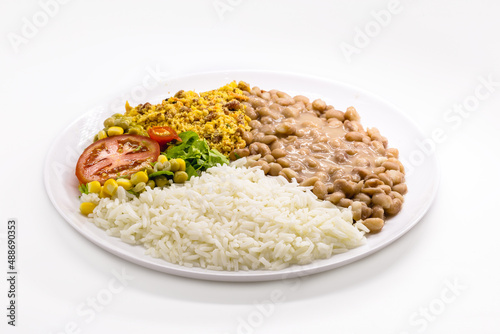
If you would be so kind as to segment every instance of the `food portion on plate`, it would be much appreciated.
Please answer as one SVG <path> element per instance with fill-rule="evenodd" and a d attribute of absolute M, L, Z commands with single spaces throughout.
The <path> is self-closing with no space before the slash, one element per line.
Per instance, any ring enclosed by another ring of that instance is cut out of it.
<path fill-rule="evenodd" d="M 401 210 L 407 190 L 404 180 L 404 166 L 399 162 L 397 149 L 388 147 L 388 141 L 374 128 L 363 129 L 358 112 L 351 106 L 344 113 L 318 99 L 311 102 L 306 96 L 292 96 L 277 90 L 265 91 L 242 82 L 232 82 L 218 89 L 201 93 L 180 91 L 156 105 L 147 103 L 132 107 L 127 102 L 124 114 L 115 114 L 104 121 L 104 128 L 97 133 L 92 144 L 84 150 L 77 164 L 76 171 L 82 193 L 80 210 L 91 222 L 127 243 L 144 245 L 147 254 L 180 265 L 218 270 L 279 270 L 295 264 L 304 265 L 359 246 L 366 242 L 365 234 L 381 232 L 387 217 L 395 215 Z"/>

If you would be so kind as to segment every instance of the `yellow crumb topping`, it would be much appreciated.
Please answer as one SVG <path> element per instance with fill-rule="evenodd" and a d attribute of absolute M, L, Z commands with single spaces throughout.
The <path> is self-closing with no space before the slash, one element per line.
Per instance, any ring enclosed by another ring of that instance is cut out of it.
<path fill-rule="evenodd" d="M 242 137 L 243 132 L 251 130 L 248 124 L 250 118 L 244 114 L 246 106 L 242 103 L 248 99 L 236 82 L 232 82 L 218 89 L 200 93 L 192 91 L 179 91 L 174 96 L 164 100 L 160 104 L 154 105 L 147 103 L 131 108 L 127 102 L 125 116 L 131 117 L 132 121 L 144 127 L 146 130 L 154 126 L 169 126 L 179 133 L 186 131 L 193 131 L 206 140 L 211 148 L 227 155 L 235 148 L 244 148 L 246 144 Z M 239 86 L 245 89 L 241 82 Z"/>

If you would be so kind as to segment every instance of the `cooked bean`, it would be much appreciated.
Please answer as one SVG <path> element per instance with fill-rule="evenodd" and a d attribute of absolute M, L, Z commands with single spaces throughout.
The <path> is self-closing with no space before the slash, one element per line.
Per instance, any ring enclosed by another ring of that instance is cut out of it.
<path fill-rule="evenodd" d="M 296 136 L 300 137 L 304 137 L 308 132 L 308 131 L 309 130 L 305 129 L 301 128 L 303 129 L 297 129 L 295 132 Z"/>
<path fill-rule="evenodd" d="M 356 201 L 366 203 L 368 205 L 372 204 L 371 203 L 371 197 L 366 194 L 362 193 L 358 193 L 353 199 Z"/>
<path fill-rule="evenodd" d="M 359 194 L 363 188 L 364 186 L 364 181 L 357 181 L 353 179 L 352 181 L 354 181 L 351 185 L 353 188 L 353 196 Z"/>
<path fill-rule="evenodd" d="M 269 174 L 273 176 L 278 176 L 280 171 L 282 170 L 282 166 L 279 164 L 274 162 L 269 164 L 270 167 Z M 272 157 L 271 155 L 270 157 Z"/>
<path fill-rule="evenodd" d="M 363 220 L 363 225 L 364 225 L 369 229 L 371 233 L 375 233 L 380 232 L 384 225 L 384 223 L 383 219 L 379 218 L 369 218 L 365 220 Z"/>
<path fill-rule="evenodd" d="M 398 184 L 393 186 L 392 189 L 396 192 L 397 192 L 402 195 L 405 195 L 407 192 L 408 191 L 407 186 L 405 183 L 400 183 Z"/>
<path fill-rule="evenodd" d="M 280 148 L 276 149 L 273 149 L 271 154 L 272 154 L 275 159 L 278 159 L 286 156 L 286 152 L 282 149 L 278 149 Z"/>
<path fill-rule="evenodd" d="M 395 215 L 401 211 L 403 202 L 399 198 L 395 198 L 392 202 L 391 206 L 385 210 L 386 213 L 390 215 Z"/>
<path fill-rule="evenodd" d="M 375 151 L 381 155 L 385 155 L 385 150 L 386 152 L 384 145 L 379 141 L 373 141 L 369 144 L 375 149 Z"/>
<path fill-rule="evenodd" d="M 314 185 L 312 192 L 320 199 L 324 199 L 327 194 L 327 188 L 325 184 L 321 181 L 318 180 Z"/>
<path fill-rule="evenodd" d="M 241 136 L 242 136 L 242 139 L 245 140 L 246 144 L 248 145 L 252 143 L 253 141 L 253 134 L 251 132 L 245 131 L 244 131 Z"/>
<path fill-rule="evenodd" d="M 325 111 L 327 106 L 325 102 L 324 101 L 320 99 L 317 99 L 313 101 L 312 104 L 313 109 L 317 110 L 321 112 Z"/>
<path fill-rule="evenodd" d="M 378 186 L 378 188 L 382 189 L 386 194 L 388 194 L 392 191 L 391 187 L 385 184 L 383 185 Z"/>
<path fill-rule="evenodd" d="M 254 167 L 256 166 L 261 167 L 262 171 L 263 169 L 264 174 L 268 174 L 270 168 L 269 164 L 265 161 L 264 160 L 261 160 L 253 162 L 251 166 Z"/>
<path fill-rule="evenodd" d="M 344 123 L 344 128 L 348 131 L 353 132 L 357 132 L 359 130 L 357 124 L 354 122 L 348 121 L 350 120 L 345 120 Z"/>
<path fill-rule="evenodd" d="M 252 120 L 248 123 L 249 125 L 252 129 L 259 129 L 262 125 L 262 123 L 260 121 L 256 120 Z"/>
<path fill-rule="evenodd" d="M 399 157 L 399 153 L 398 149 L 394 148 L 389 148 L 388 150 L 387 148 L 387 152 L 386 150 L 388 156 L 391 157 L 397 158 Z"/>
<path fill-rule="evenodd" d="M 262 142 L 263 139 L 265 135 L 261 132 L 258 132 L 258 131 L 253 134 L 253 141 L 256 142 Z"/>
<path fill-rule="evenodd" d="M 393 199 L 397 198 L 398 199 L 402 201 L 400 202 L 404 202 L 404 196 L 399 193 L 395 191 L 391 191 L 389 194 L 389 196 Z"/>
<path fill-rule="evenodd" d="M 256 110 L 261 117 L 266 116 L 270 116 L 272 114 L 271 110 L 267 107 L 265 106 L 263 106 L 256 109 Z"/>
<path fill-rule="evenodd" d="M 359 167 L 354 167 L 352 171 L 353 174 L 358 174 L 363 180 L 368 174 L 369 176 L 370 172 L 367 168 Z"/>
<path fill-rule="evenodd" d="M 363 220 L 368 218 L 372 215 L 373 211 L 372 208 L 368 207 L 365 203 L 362 203 L 362 215 L 361 219 L 363 219 Z"/>
<path fill-rule="evenodd" d="M 290 160 L 286 159 L 288 158 L 280 158 L 276 159 L 277 164 L 278 163 L 284 168 L 290 167 Z"/>
<path fill-rule="evenodd" d="M 328 119 L 334 118 L 342 122 L 345 120 L 345 117 L 343 112 L 339 110 L 332 109 L 328 109 L 325 114 L 327 120 Z"/>
<path fill-rule="evenodd" d="M 267 101 L 271 100 L 271 96 L 269 92 L 262 92 L 259 96 L 265 100 L 267 100 Z"/>
<path fill-rule="evenodd" d="M 376 218 L 384 219 L 384 209 L 379 205 L 376 205 L 372 206 L 372 212 L 371 217 Z"/>
<path fill-rule="evenodd" d="M 352 121 L 359 121 L 360 119 L 360 117 L 358 113 L 354 107 L 348 107 L 345 113 L 345 118 Z"/>
<path fill-rule="evenodd" d="M 341 191 L 347 196 L 345 197 L 350 197 L 353 195 L 354 191 L 353 187 L 349 182 L 344 179 L 338 179 L 334 181 L 334 190 L 337 191 Z"/>
<path fill-rule="evenodd" d="M 338 163 L 342 163 L 347 161 L 347 154 L 345 151 L 341 150 L 336 150 L 334 154 L 333 155 L 333 160 Z"/>
<path fill-rule="evenodd" d="M 298 116 L 299 115 L 299 111 L 297 108 L 290 106 L 283 108 L 282 113 L 285 117 L 290 118 L 294 118 Z"/>
<path fill-rule="evenodd" d="M 387 209 L 391 206 L 393 201 L 391 197 L 388 195 L 382 192 L 383 193 L 378 193 L 372 196 L 372 200 L 373 204 L 378 205 L 380 205 L 382 208 Z"/>
<path fill-rule="evenodd" d="M 392 180 L 394 185 L 400 184 L 400 183 L 404 182 L 404 176 L 401 172 L 394 170 L 387 170 L 386 173 L 391 180 Z"/>
<path fill-rule="evenodd" d="M 318 177 L 320 181 L 325 182 L 327 181 L 329 177 L 328 174 L 322 171 L 319 171 L 315 173 L 314 176 Z"/>
<path fill-rule="evenodd" d="M 385 173 L 382 173 L 378 174 L 380 180 L 382 181 L 387 185 L 391 187 L 393 186 L 393 182 L 391 178 Z"/>
<path fill-rule="evenodd" d="M 373 173 L 375 174 L 379 174 L 385 172 L 385 167 L 379 166 L 381 167 L 377 167 L 373 169 Z"/>
<path fill-rule="evenodd" d="M 296 125 L 291 123 L 285 122 L 281 123 L 276 126 L 276 132 L 283 135 L 291 135 L 295 133 L 297 129 L 296 130 Z"/>
<path fill-rule="evenodd" d="M 345 198 L 344 198 L 340 200 L 338 204 L 339 206 L 347 208 L 348 207 L 352 205 L 353 203 L 353 201 L 349 199 Z"/>
<path fill-rule="evenodd" d="M 375 162 L 376 167 L 378 167 L 382 166 L 382 164 L 388 160 L 386 157 L 380 157 L 376 159 Z M 373 142 L 371 145 L 373 146 Z M 384 169 L 385 171 L 385 168 Z"/>
<path fill-rule="evenodd" d="M 398 164 L 393 162 L 388 161 L 382 164 L 382 166 L 388 170 L 394 170 L 399 171 L 399 166 Z"/>
<path fill-rule="evenodd" d="M 250 155 L 250 152 L 248 148 L 243 148 L 245 149 L 236 149 L 231 152 L 229 157 L 230 157 L 231 160 L 235 160 L 241 158 L 246 157 Z"/>
<path fill-rule="evenodd" d="M 270 154 L 267 154 L 267 155 L 263 157 L 263 161 L 264 160 L 269 163 L 275 162 L 275 161 L 274 157 Z"/>
<path fill-rule="evenodd" d="M 256 108 L 265 106 L 266 102 L 262 99 L 257 97 L 250 97 L 248 100 L 248 101 L 252 106 L 252 107 Z"/>
<path fill-rule="evenodd" d="M 352 205 L 352 212 L 353 220 L 357 221 L 361 219 L 362 215 L 362 207 L 363 207 L 361 202 L 353 202 Z"/>
<path fill-rule="evenodd" d="M 345 198 L 345 194 L 344 193 L 340 191 L 336 191 L 329 195 L 327 198 L 331 203 L 336 205 L 338 204 L 340 200 Z"/>
<path fill-rule="evenodd" d="M 260 118 L 260 121 L 263 125 L 268 124 L 273 124 L 274 122 L 274 118 L 270 116 L 265 116 Z"/>
<path fill-rule="evenodd" d="M 318 161 L 315 159 L 310 157 L 306 157 L 305 160 L 304 160 L 306 164 L 310 167 L 314 168 L 318 166 Z"/>
<path fill-rule="evenodd" d="M 355 166 L 364 167 L 370 167 L 371 165 L 370 161 L 367 159 L 362 157 L 358 157 L 354 160 L 354 164 Z"/>
<path fill-rule="evenodd" d="M 294 104 L 295 102 L 295 100 L 293 98 L 289 97 L 285 97 L 283 98 L 278 98 L 276 102 L 281 105 L 284 106 L 289 106 Z"/>
<path fill-rule="evenodd" d="M 264 136 L 261 140 L 262 143 L 269 145 L 273 143 L 273 142 L 277 140 L 277 137 L 274 135 L 268 135 Z"/>
<path fill-rule="evenodd" d="M 280 105 L 276 103 L 274 103 L 270 105 L 269 108 L 270 109 L 274 112 L 278 113 L 282 113 L 284 108 Z"/>
<path fill-rule="evenodd" d="M 271 152 L 268 146 L 265 144 L 259 142 L 255 142 L 251 144 L 250 143 L 249 149 L 251 154 L 253 155 L 257 154 L 261 154 L 261 156 L 264 156 L 270 153 Z"/>
<path fill-rule="evenodd" d="M 365 181 L 365 186 L 368 187 L 377 187 L 384 184 L 382 181 L 376 178 L 373 178 Z"/>
<path fill-rule="evenodd" d="M 311 177 L 309 178 L 308 178 L 301 183 L 300 186 L 306 187 L 310 186 L 312 186 L 320 179 L 317 177 Z"/>
<path fill-rule="evenodd" d="M 301 95 L 298 95 L 294 97 L 294 100 L 297 102 L 303 102 L 305 104 L 309 103 L 309 98 L 306 97 Z"/>
<path fill-rule="evenodd" d="M 351 141 L 361 141 L 363 140 L 363 136 L 360 132 L 356 132 L 353 131 L 346 133 L 345 138 L 346 140 Z"/>
<path fill-rule="evenodd" d="M 285 146 L 282 140 L 278 140 L 274 142 L 273 142 L 270 147 L 273 151 L 278 149 L 282 150 L 286 147 Z M 286 152 L 285 153 L 286 155 Z"/>
<path fill-rule="evenodd" d="M 382 189 L 378 188 L 364 188 L 360 191 L 363 193 L 372 196 L 379 193 L 384 193 L 384 191 Z"/>
<path fill-rule="evenodd" d="M 259 116 L 253 107 L 249 106 L 247 106 L 245 110 L 245 113 L 250 119 L 255 120 L 259 117 Z"/>
<path fill-rule="evenodd" d="M 269 124 L 265 124 L 258 130 L 261 132 L 266 135 L 274 135 L 275 133 L 275 127 L 273 125 Z"/>
<path fill-rule="evenodd" d="M 279 174 L 284 176 L 289 180 L 290 180 L 294 178 L 297 178 L 297 173 L 293 170 L 289 168 L 283 168 Z"/>

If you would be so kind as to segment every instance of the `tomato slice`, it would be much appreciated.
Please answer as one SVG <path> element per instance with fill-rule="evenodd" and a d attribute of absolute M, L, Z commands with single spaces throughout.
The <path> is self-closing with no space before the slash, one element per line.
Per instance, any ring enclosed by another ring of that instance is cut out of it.
<path fill-rule="evenodd" d="M 130 175 L 149 166 L 152 162 L 156 161 L 160 153 L 160 148 L 157 142 L 145 136 L 133 135 L 120 135 L 99 140 L 87 147 L 82 154 L 77 162 L 75 175 L 81 183 L 87 183 L 93 181 L 99 181 L 102 185 L 107 179 Z"/>
<path fill-rule="evenodd" d="M 171 128 L 167 126 L 154 126 L 148 129 L 148 133 L 151 138 L 152 139 L 156 141 L 162 146 L 174 140 L 181 142 L 181 138 L 177 135 L 176 131 Z"/>

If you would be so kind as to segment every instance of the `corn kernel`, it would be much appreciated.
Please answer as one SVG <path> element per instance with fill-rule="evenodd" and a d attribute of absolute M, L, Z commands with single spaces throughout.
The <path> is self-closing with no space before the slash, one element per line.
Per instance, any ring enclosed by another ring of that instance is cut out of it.
<path fill-rule="evenodd" d="M 131 176 L 131 183 L 134 185 L 136 185 L 142 182 L 146 183 L 149 179 L 147 173 L 143 171 L 141 171 L 136 173 Z"/>
<path fill-rule="evenodd" d="M 133 186 L 131 181 L 128 179 L 120 178 L 116 180 L 118 186 L 122 186 L 125 190 L 129 190 L 132 189 Z"/>
<path fill-rule="evenodd" d="M 112 126 L 114 127 L 110 127 L 107 132 L 107 135 L 111 137 L 112 136 L 122 135 L 124 133 L 124 129 L 120 127 L 116 126 Z"/>
<path fill-rule="evenodd" d="M 94 193 L 99 194 L 101 190 L 101 185 L 99 181 L 93 181 L 87 184 L 87 185 L 89 193 Z"/>
<path fill-rule="evenodd" d="M 100 131 L 99 131 L 97 135 L 99 141 L 100 140 L 108 137 L 106 131 L 102 130 Z"/>
<path fill-rule="evenodd" d="M 167 161 L 168 161 L 167 157 L 165 155 L 161 154 L 160 156 L 159 154 L 157 161 L 159 162 L 157 163 L 161 163 L 163 164 Z"/>
<path fill-rule="evenodd" d="M 111 196 L 113 196 L 116 192 L 118 188 L 118 185 L 116 180 L 112 179 L 109 179 L 104 183 L 103 190 L 104 188 L 103 192 L 108 195 Z"/>
<path fill-rule="evenodd" d="M 104 192 L 104 187 L 101 187 L 101 189 L 99 193 L 99 197 L 102 198 L 110 197 L 109 195 Z"/>
<path fill-rule="evenodd" d="M 93 212 L 94 209 L 97 205 L 91 202 L 84 202 L 80 204 L 80 210 L 82 214 L 87 215 Z"/>
<path fill-rule="evenodd" d="M 185 171 L 186 169 L 186 165 L 185 160 L 181 159 L 182 158 L 178 158 L 176 159 L 175 159 L 178 163 L 179 166 L 178 171 Z"/>

